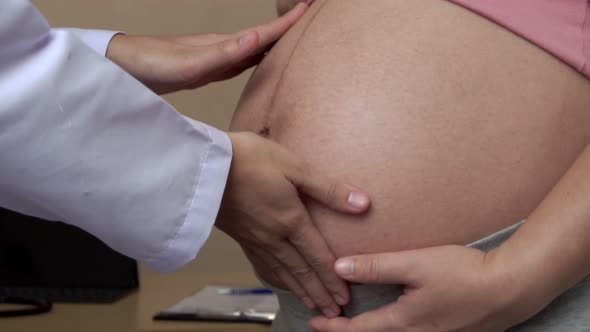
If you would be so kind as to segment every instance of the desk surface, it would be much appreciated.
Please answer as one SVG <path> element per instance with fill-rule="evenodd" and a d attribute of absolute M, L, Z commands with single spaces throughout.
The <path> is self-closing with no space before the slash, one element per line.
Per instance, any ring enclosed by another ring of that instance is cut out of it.
<path fill-rule="evenodd" d="M 153 321 L 152 317 L 154 313 L 176 302 L 207 284 L 216 283 L 225 283 L 247 285 L 258 285 L 255 277 L 250 272 L 228 274 L 224 273 L 201 273 L 191 269 L 185 269 L 177 273 L 169 275 L 160 275 L 145 268 L 140 267 L 141 289 L 113 305 L 75 305 L 61 304 L 55 305 L 53 311 L 49 314 L 19 318 L 0 319 L 0 331 L 13 332 L 53 331 L 66 332 L 72 331 L 81 332 L 124 332 L 139 331 L 143 332 L 158 331 L 190 331 L 269 332 L 269 327 L 263 325 L 249 324 L 232 324 L 189 322 L 169 322 Z"/>
<path fill-rule="evenodd" d="M 238 246 L 228 237 L 217 231 L 214 231 L 205 247 L 200 253 L 197 259 L 175 273 L 163 275 L 155 272 L 144 266 L 139 267 L 140 289 L 116 303 L 112 305 L 75 305 L 61 304 L 55 305 L 52 312 L 48 314 L 18 318 L 0 318 L 0 332 L 151 332 L 164 331 L 173 332 L 200 331 L 249 332 L 270 332 L 270 327 L 256 324 L 234 324 L 190 322 L 171 322 L 153 321 L 152 316 L 157 312 L 172 305 L 208 284 L 231 284 L 251 286 L 259 285 L 249 264 Z"/>
<path fill-rule="evenodd" d="M 11 332 L 62 332 L 76 331 L 83 332 L 101 332 L 105 331 L 122 332 L 136 331 L 136 313 L 137 294 L 133 294 L 112 305 L 64 305 L 66 304 L 54 305 L 52 313 L 34 316 L 27 316 L 20 318 L 0 318 L 0 331 Z"/>
<path fill-rule="evenodd" d="M 138 331 L 207 331 L 250 332 L 266 332 L 271 330 L 268 326 L 253 324 L 232 324 L 181 322 L 171 322 L 153 321 L 151 318 L 155 312 L 174 304 L 184 297 L 193 293 L 208 284 L 233 284 L 251 286 L 259 284 L 252 273 L 235 273 L 231 274 L 209 273 L 198 273 L 185 269 L 173 275 L 165 276 L 149 272 L 144 269 L 142 275 L 143 290 L 138 293 L 138 304 L 137 308 L 138 326 Z"/>

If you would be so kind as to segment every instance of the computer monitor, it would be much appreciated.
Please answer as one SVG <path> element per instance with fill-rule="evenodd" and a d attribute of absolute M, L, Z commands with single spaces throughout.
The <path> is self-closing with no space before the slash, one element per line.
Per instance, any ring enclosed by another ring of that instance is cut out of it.
<path fill-rule="evenodd" d="M 94 303 L 112 303 L 139 286 L 137 266 L 135 261 L 114 251 L 95 237 L 75 227 L 59 222 L 50 222 L 23 215 L 0 208 L 0 298 L 25 298 L 44 299 L 53 302 Z"/>

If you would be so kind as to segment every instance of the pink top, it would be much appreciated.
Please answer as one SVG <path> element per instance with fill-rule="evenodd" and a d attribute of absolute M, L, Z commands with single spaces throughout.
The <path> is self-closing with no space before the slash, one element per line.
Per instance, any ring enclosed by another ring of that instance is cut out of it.
<path fill-rule="evenodd" d="M 590 4 L 588 0 L 449 0 L 490 19 L 536 44 L 564 61 L 586 76 L 590 78 Z"/>

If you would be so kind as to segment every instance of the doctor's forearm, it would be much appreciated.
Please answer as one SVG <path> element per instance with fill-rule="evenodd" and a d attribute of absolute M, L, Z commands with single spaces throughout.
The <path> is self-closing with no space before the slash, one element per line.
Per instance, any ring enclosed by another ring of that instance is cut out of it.
<path fill-rule="evenodd" d="M 63 221 L 88 231 L 119 252 L 148 264 L 159 270 L 174 270 L 193 259 L 211 231 L 223 193 L 231 158 L 231 145 L 227 135 L 201 123 L 187 120 L 164 101 L 104 57 L 97 48 L 91 49 L 70 31 L 52 29 L 44 18 L 29 1 L 25 0 L 0 1 L 0 17 L 0 21 L 0 110 L 0 206 L 39 218 Z"/>
<path fill-rule="evenodd" d="M 506 280 L 508 284 L 513 282 L 521 286 L 515 295 L 539 303 L 546 304 L 590 274 L 590 259 L 588 255 L 590 251 L 590 148 L 588 145 L 578 159 L 536 210 L 530 216 L 525 224 L 505 243 L 490 255 L 506 271 L 510 271 Z"/>

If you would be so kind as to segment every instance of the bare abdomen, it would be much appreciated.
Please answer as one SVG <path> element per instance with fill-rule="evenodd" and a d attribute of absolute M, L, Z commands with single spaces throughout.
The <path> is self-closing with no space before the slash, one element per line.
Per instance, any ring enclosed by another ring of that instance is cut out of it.
<path fill-rule="evenodd" d="M 408 1 L 404 0 L 319 0 L 307 15 L 275 48 L 255 73 L 243 96 L 232 124 L 232 130 L 253 131 L 269 137 L 310 162 L 326 174 L 360 186 L 371 194 L 373 202 L 372 212 L 360 219 L 338 215 L 310 203 L 311 213 L 336 255 L 390 251 L 453 243 L 467 243 L 527 217 L 572 163 L 587 141 L 590 122 L 590 90 L 587 80 L 556 59 L 508 31 L 460 7 L 441 0 Z"/>

